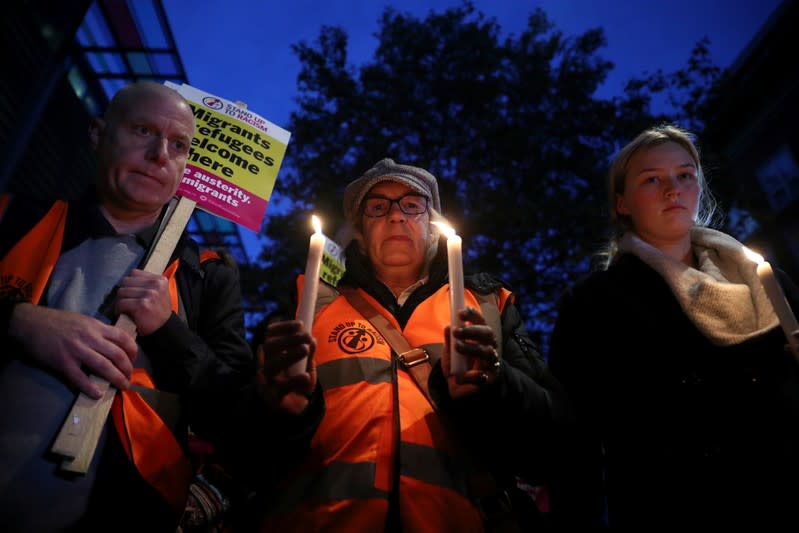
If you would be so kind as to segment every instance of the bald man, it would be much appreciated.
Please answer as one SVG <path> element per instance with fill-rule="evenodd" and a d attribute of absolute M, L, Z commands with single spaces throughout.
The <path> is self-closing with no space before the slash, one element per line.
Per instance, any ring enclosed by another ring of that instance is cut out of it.
<path fill-rule="evenodd" d="M 195 124 L 191 106 L 173 90 L 155 83 L 136 83 L 123 88 L 113 98 L 104 117 L 91 123 L 89 140 L 97 155 L 97 173 L 93 193 L 73 205 L 62 202 L 40 207 L 21 198 L 11 198 L 0 217 L 0 423 L 0 523 L 5 531 L 58 531 L 76 529 L 175 531 L 188 485 L 181 450 L 185 445 L 187 424 L 200 431 L 214 419 L 215 399 L 245 383 L 253 375 L 254 361 L 244 336 L 240 289 L 236 271 L 219 259 L 201 261 L 197 245 L 184 233 L 170 262 L 176 261 L 177 269 L 162 276 L 137 269 L 153 240 L 163 208 L 174 195 L 184 172 Z M 103 432 L 92 467 L 86 475 L 68 478 L 57 473 L 58 458 L 50 458 L 47 452 L 78 391 L 96 398 L 101 394 L 88 377 L 94 373 L 123 391 Z M 160 417 L 141 434 L 159 436 L 155 443 L 141 443 L 128 410 L 145 399 Z M 123 313 L 136 323 L 138 339 L 111 325 Z M 150 444 L 158 453 L 141 452 Z"/>

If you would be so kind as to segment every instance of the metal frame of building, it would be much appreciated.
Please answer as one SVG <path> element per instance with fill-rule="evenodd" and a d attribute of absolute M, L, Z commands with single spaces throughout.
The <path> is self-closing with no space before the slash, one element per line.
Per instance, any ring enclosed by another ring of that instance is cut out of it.
<path fill-rule="evenodd" d="M 59 139 L 55 132 L 41 142 L 42 130 L 58 130 L 54 101 L 67 100 L 63 86 L 65 80 L 85 107 L 86 119 L 101 114 L 116 91 L 131 82 L 142 81 L 189 83 L 161 0 L 83 0 L 79 2 L 26 2 L 13 4 L 6 21 L 7 29 L 15 31 L 2 44 L 9 51 L 16 47 L 24 57 L 4 56 L 0 64 L 6 72 L 20 72 L 19 79 L 0 85 L 0 132 L 3 146 L 0 150 L 4 163 L 0 176 L 0 190 L 23 190 L 43 196 L 59 194 L 68 197 L 89 184 L 83 181 L 67 185 L 59 182 L 59 171 L 66 167 L 75 169 L 76 179 L 80 179 L 80 171 L 90 165 L 85 154 L 71 156 L 81 158 L 80 165 L 54 164 L 42 171 L 42 159 L 53 157 L 57 151 L 79 153 L 76 139 Z M 240 265 L 248 265 L 249 261 L 237 224 L 197 210 L 187 229 L 201 246 L 226 249 Z M 36 175 L 39 181 L 31 183 L 27 176 Z M 31 70 L 26 73 L 21 72 L 23 65 Z"/>

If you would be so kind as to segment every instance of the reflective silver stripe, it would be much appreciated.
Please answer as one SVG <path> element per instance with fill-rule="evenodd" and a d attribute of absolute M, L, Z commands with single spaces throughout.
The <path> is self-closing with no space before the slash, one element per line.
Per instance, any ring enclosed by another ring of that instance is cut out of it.
<path fill-rule="evenodd" d="M 293 480 L 287 488 L 277 493 L 274 502 L 274 506 L 270 505 L 270 514 L 283 514 L 290 511 L 303 501 L 310 500 L 322 503 L 336 500 L 353 499 L 387 499 L 388 493 L 374 487 L 374 482 L 376 467 L 372 462 L 355 463 L 333 462 L 321 471 L 301 475 Z"/>
<path fill-rule="evenodd" d="M 377 384 L 391 381 L 391 362 L 382 359 L 363 357 L 354 357 L 350 358 L 338 359 L 317 366 L 317 377 L 321 385 L 326 389 L 353 384 L 364 381 L 371 384 Z"/>
<path fill-rule="evenodd" d="M 431 484 L 436 485 L 454 490 L 468 498 L 467 479 L 467 473 L 464 465 L 451 456 L 440 451 L 427 446 L 405 442 L 400 442 L 400 474 Z"/>

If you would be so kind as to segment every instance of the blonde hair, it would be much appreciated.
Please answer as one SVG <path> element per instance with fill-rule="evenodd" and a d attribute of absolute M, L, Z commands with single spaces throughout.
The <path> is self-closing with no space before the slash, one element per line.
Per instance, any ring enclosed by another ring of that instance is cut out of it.
<path fill-rule="evenodd" d="M 610 215 L 611 235 L 606 249 L 599 254 L 605 258 L 604 263 L 605 269 L 613 260 L 617 251 L 617 242 L 626 232 L 633 229 L 631 217 L 619 214 L 616 208 L 617 196 L 624 194 L 629 163 L 633 156 L 643 150 L 669 142 L 677 144 L 689 153 L 696 167 L 699 195 L 696 217 L 694 223 L 698 226 L 708 226 L 713 223 L 716 210 L 716 202 L 708 186 L 701 164 L 701 158 L 692 133 L 676 125 L 662 124 L 645 130 L 639 134 L 619 151 L 611 164 L 608 177 L 608 207 Z"/>

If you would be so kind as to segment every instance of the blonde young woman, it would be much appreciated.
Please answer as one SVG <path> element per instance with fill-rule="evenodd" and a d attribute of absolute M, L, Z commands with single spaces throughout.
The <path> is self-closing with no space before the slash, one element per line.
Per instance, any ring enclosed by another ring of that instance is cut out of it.
<path fill-rule="evenodd" d="M 796 360 L 785 348 L 786 341 L 773 309 L 757 277 L 754 263 L 745 258 L 739 241 L 705 226 L 713 212 L 713 203 L 702 170 L 698 151 L 688 131 L 666 125 L 645 130 L 619 152 L 610 170 L 609 204 L 615 234 L 607 251 L 608 267 L 591 275 L 565 294 L 551 343 L 550 367 L 566 388 L 581 426 L 571 437 L 570 475 L 553 495 L 553 508 L 576 525 L 635 531 L 698 529 L 717 532 L 733 525 L 754 531 L 796 530 L 799 524 L 799 379 Z"/>

